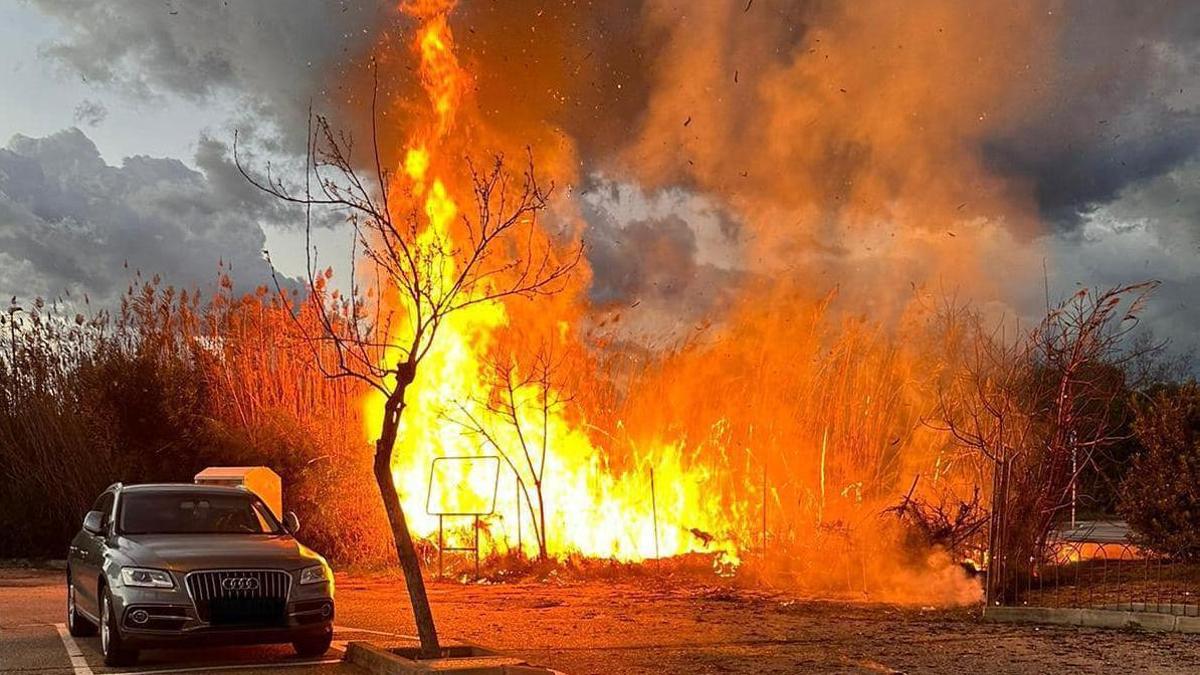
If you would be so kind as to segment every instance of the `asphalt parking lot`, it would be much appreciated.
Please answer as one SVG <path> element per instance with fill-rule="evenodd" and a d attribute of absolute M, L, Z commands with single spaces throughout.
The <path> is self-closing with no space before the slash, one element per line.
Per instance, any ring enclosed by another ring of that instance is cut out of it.
<path fill-rule="evenodd" d="M 1200 635 L 986 623 L 979 620 L 979 607 L 941 608 L 892 605 L 806 597 L 784 589 L 747 588 L 650 573 L 583 579 L 554 575 L 538 581 L 458 583 L 429 580 L 429 594 L 442 637 L 484 645 L 570 675 L 716 674 L 879 673 L 956 674 L 966 672 L 1030 674 L 1057 673 L 1200 673 Z M 96 639 L 70 641 L 62 638 L 65 596 L 62 571 L 0 569 L 0 672 L 25 674 L 182 673 L 361 673 L 338 659 L 347 640 L 405 641 L 415 632 L 402 581 L 394 574 L 337 575 L 337 647 L 320 660 L 299 659 L 288 646 L 146 651 L 136 669 L 104 669 Z"/>
<path fill-rule="evenodd" d="M 137 667 L 115 669 L 104 666 L 98 638 L 71 638 L 63 622 L 65 594 L 54 572 L 4 569 L 0 575 L 0 673 L 48 675 L 96 675 L 116 673 L 168 674 L 173 673 L 236 673 L 243 675 L 286 672 L 296 674 L 358 673 L 362 671 L 341 661 L 346 642 L 350 640 L 391 639 L 391 635 L 381 631 L 366 631 L 340 626 L 335 630 L 334 647 L 321 659 L 304 659 L 297 657 L 288 645 L 189 650 L 161 650 L 143 651 Z"/>

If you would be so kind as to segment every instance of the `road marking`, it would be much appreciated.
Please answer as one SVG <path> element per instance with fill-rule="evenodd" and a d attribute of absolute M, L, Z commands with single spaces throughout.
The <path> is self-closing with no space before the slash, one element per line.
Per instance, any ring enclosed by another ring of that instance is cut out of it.
<path fill-rule="evenodd" d="M 193 667 L 166 669 L 126 671 L 110 673 L 109 675 L 165 675 L 179 673 L 204 672 L 220 672 L 230 670 L 262 669 L 266 670 L 280 668 L 334 664 L 343 663 L 343 658 L 329 659 L 298 661 L 269 662 L 223 665 L 213 665 L 201 667 Z"/>
<path fill-rule="evenodd" d="M 171 675 L 179 673 L 208 672 L 216 672 L 230 670 L 244 670 L 258 668 L 280 668 L 336 664 L 343 663 L 342 657 L 316 660 L 220 665 L 149 670 L 123 671 L 114 672 L 109 675 Z M 78 645 L 70 635 L 65 624 L 58 623 L 54 625 L 64 645 L 75 675 L 95 675 L 91 669 Z M 335 625 L 335 630 L 355 632 L 417 640 L 416 637 L 366 629 L 361 629 Z M 345 653 L 348 640 L 333 641 L 332 647 Z"/>
<path fill-rule="evenodd" d="M 66 651 L 69 658 L 75 675 L 93 675 L 93 671 L 90 668 L 79 647 L 72 637 L 64 624 L 60 623 L 54 625 L 64 645 Z"/>
<path fill-rule="evenodd" d="M 340 631 L 357 632 L 392 637 L 410 640 L 419 640 L 419 636 L 412 636 L 389 632 L 343 626 L 334 625 L 334 629 Z"/>
<path fill-rule="evenodd" d="M 329 658 L 329 659 L 283 662 L 268 662 L 244 664 L 217 665 L 201 667 L 190 667 L 150 670 L 141 670 L 112 673 L 108 675 L 170 675 L 178 673 L 205 672 L 218 672 L 226 670 L 242 670 L 254 668 L 276 668 L 335 664 L 344 662 L 344 658 Z M 347 641 L 332 641 L 331 646 L 332 648 L 345 654 Z M 334 627 L 339 629 L 352 630 L 341 627 Z"/>

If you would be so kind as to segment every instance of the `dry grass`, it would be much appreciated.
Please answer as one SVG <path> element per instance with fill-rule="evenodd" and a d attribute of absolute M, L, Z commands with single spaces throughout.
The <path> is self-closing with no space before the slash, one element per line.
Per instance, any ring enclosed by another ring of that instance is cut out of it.
<path fill-rule="evenodd" d="M 297 511 L 305 525 L 305 539 L 339 562 L 370 566 L 387 559 L 386 524 L 370 489 L 369 449 L 363 440 L 356 402 L 361 393 L 347 383 L 330 383 L 310 366 L 310 352 L 291 341 L 292 309 L 264 289 L 245 297 L 235 297 L 225 276 L 218 292 L 207 298 L 137 277 L 115 315 L 98 312 L 73 314 L 62 301 L 18 304 L 2 317 L 3 354 L 0 358 L 0 557 L 61 557 L 84 512 L 102 489 L 112 482 L 188 480 L 203 466 L 222 464 L 264 464 L 283 475 L 286 507 Z"/>

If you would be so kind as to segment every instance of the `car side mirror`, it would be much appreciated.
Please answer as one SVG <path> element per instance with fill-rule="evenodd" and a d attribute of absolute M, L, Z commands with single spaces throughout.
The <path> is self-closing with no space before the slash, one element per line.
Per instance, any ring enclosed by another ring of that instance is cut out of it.
<path fill-rule="evenodd" d="M 105 526 L 105 513 L 93 510 L 88 512 L 84 517 L 82 526 L 84 530 L 93 535 L 98 535 L 103 534 Z"/>
<path fill-rule="evenodd" d="M 298 518 L 294 512 L 289 511 L 284 514 L 283 521 L 283 526 L 286 531 L 291 534 L 296 534 L 300 528 L 300 523 Z"/>

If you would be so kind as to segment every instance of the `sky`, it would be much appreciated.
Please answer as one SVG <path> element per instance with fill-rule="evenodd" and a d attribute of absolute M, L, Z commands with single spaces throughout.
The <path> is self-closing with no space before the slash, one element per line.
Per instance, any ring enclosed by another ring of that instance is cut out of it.
<path fill-rule="evenodd" d="M 86 76 L 47 54 L 46 50 L 65 33 L 60 22 L 23 2 L 0 3 L 0 69 L 0 85 L 6 104 L 0 107 L 0 138 L 6 140 L 17 134 L 40 138 L 76 125 L 91 138 L 108 164 L 119 164 L 124 157 L 135 155 L 182 158 L 190 163 L 201 132 L 222 129 L 231 116 L 233 102 L 222 97 L 202 106 L 193 105 L 179 96 L 164 94 L 153 100 L 147 100 L 87 82 Z"/>
<path fill-rule="evenodd" d="M 581 173 L 577 194 L 593 276 L 589 297 L 598 307 L 642 302 L 685 323 L 720 305 L 748 264 L 765 266 L 763 248 L 802 252 L 815 279 L 830 286 L 855 278 L 907 289 L 912 269 L 929 266 L 949 236 L 942 225 L 905 229 L 886 256 L 875 253 L 878 234 L 828 225 L 848 216 L 827 206 L 845 197 L 890 208 L 917 192 L 970 223 L 977 201 L 961 194 L 1023 192 L 1033 215 L 1014 208 L 975 235 L 955 227 L 956 246 L 970 239 L 1001 301 L 1018 314 L 1036 312 L 1044 286 L 1027 278 L 1045 269 L 1054 294 L 1154 278 L 1163 282 L 1143 322 L 1182 352 L 1200 341 L 1200 7 L 1188 2 L 1061 1 L 983 9 L 925 0 L 897 15 L 884 3 L 756 3 L 731 9 L 724 3 L 515 3 L 506 8 L 462 0 L 463 50 L 477 58 L 536 58 L 539 49 L 558 49 L 584 66 L 585 85 L 547 75 L 552 96 L 575 103 L 550 112 L 558 131 L 571 139 Z M 297 214 L 248 188 L 230 161 L 235 128 L 258 158 L 294 159 L 308 102 L 335 97 L 336 70 L 393 25 L 394 2 L 110 0 L 5 0 L 0 3 L 0 297 L 88 295 L 98 304 L 115 302 L 134 268 L 185 287 L 212 284 L 218 264 L 231 266 L 244 289 L 269 279 L 264 249 L 284 277 L 300 277 L 305 265 Z M 347 258 L 349 239 L 335 226 L 316 233 L 321 259 L 332 264 Z M 912 124 L 888 115 L 913 97 L 931 121 Z M 781 215 L 810 223 L 779 235 L 767 226 Z M 480 82 L 481 97 L 513 85 L 511 74 Z M 532 96 L 492 96 L 497 107 L 543 103 Z M 935 181 L 909 165 L 944 167 Z M 789 86 L 808 87 L 799 100 L 780 96 Z M 923 46 L 958 30 L 961 42 Z M 815 209 L 779 196 L 794 195 L 819 203 Z M 1025 216 L 1038 223 L 1031 229 L 1015 224 Z M 541 32 L 513 30 L 523 21 Z"/>
<path fill-rule="evenodd" d="M 248 200 L 249 193 L 229 162 L 228 151 L 235 129 L 252 130 L 263 125 L 262 114 L 247 111 L 264 105 L 237 85 L 215 85 L 205 90 L 147 80 L 139 65 L 114 65 L 109 73 L 91 67 L 106 60 L 91 53 L 82 60 L 54 50 L 75 43 L 89 3 L 3 1 L 0 12 L 0 143 L 43 156 L 63 152 L 79 155 L 77 166 L 58 166 L 65 188 L 8 185 L 0 190 L 7 199 L 0 202 L 0 296 L 25 298 L 88 294 L 98 307 L 112 307 L 136 270 L 185 287 L 213 288 L 219 265 L 230 265 L 242 290 L 270 281 L 262 252 L 267 249 L 283 277 L 301 278 L 305 272 L 304 237 L 296 226 L 295 214 L 269 216 L 274 207 L 261 198 Z M 314 238 L 323 262 L 348 259 L 350 243 L 344 231 L 316 231 Z M 142 12 L 168 20 L 179 16 L 169 3 L 127 3 L 107 16 L 116 23 L 128 12 Z M 86 185 L 94 176 L 78 176 L 80 167 L 105 172 L 119 188 Z M 75 207 L 42 215 L 31 203 L 59 200 Z M 224 208 L 192 208 L 199 198 Z M 123 38 L 114 31 L 107 33 L 115 43 Z M 178 63 L 180 70 L 191 70 L 195 64 Z M 17 171 L 9 161 L 9 180 Z M 43 171 L 51 163 L 39 158 Z"/>

